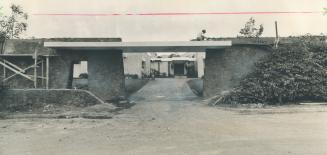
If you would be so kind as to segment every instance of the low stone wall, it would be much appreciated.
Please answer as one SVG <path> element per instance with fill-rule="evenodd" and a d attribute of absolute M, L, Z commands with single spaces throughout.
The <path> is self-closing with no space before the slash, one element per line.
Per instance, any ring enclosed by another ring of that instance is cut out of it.
<path fill-rule="evenodd" d="M 0 111 L 23 111 L 27 109 L 32 109 L 29 107 L 41 107 L 50 104 L 58 106 L 64 106 L 64 105 L 80 107 L 84 107 L 103 103 L 103 101 L 88 91 L 82 90 L 57 89 L 46 90 L 44 89 L 10 89 L 5 91 L 0 94 Z"/>
<path fill-rule="evenodd" d="M 141 89 L 141 88 L 149 82 L 149 79 L 125 79 L 125 88 L 127 95 L 128 96 L 129 96 L 134 93 Z"/>
<path fill-rule="evenodd" d="M 188 81 L 187 80 L 187 84 L 188 84 L 190 88 L 193 92 L 194 93 L 198 96 L 202 97 L 203 95 L 203 79 L 192 79 Z"/>

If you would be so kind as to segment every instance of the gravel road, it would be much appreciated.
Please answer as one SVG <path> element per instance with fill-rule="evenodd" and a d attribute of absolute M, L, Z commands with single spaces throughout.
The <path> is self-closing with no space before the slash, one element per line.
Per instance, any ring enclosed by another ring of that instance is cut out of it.
<path fill-rule="evenodd" d="M 0 155 L 30 154 L 35 155 L 95 155 L 119 154 L 126 155 L 162 155 L 166 154 L 179 155 L 239 155 L 288 155 L 292 154 L 301 155 L 327 155 L 327 107 L 316 105 L 273 107 L 262 109 L 237 109 L 210 107 L 206 105 L 189 90 L 184 79 L 158 79 L 148 83 L 145 87 L 131 97 L 136 102 L 135 106 L 122 111 L 112 119 L 18 119 L 0 120 Z"/>

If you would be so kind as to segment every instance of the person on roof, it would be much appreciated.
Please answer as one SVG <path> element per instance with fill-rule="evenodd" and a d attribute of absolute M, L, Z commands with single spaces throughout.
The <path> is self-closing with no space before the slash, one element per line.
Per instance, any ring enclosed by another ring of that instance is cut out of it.
<path fill-rule="evenodd" d="M 204 28 L 197 36 L 196 40 L 198 41 L 202 41 L 208 38 L 205 36 L 206 31 Z"/>

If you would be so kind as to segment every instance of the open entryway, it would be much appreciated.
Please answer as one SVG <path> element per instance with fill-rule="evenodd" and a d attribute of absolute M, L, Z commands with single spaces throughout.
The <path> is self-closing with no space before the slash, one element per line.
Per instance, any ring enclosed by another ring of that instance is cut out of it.
<path fill-rule="evenodd" d="M 204 58 L 198 57 L 199 52 L 207 52 L 207 50 L 213 50 L 219 52 L 218 49 L 223 49 L 232 45 L 232 41 L 179 41 L 157 42 L 81 42 L 72 42 L 61 41 L 57 42 L 45 42 L 43 46 L 56 49 L 62 56 L 67 55 L 64 60 L 60 60 L 71 64 L 72 61 L 81 60 L 86 56 L 88 63 L 88 87 L 90 91 L 104 100 L 109 100 L 118 99 L 126 97 L 126 79 L 135 79 L 137 80 L 150 79 L 149 83 L 145 85 L 144 90 L 148 88 L 149 95 L 154 94 L 167 97 L 174 96 L 174 94 L 182 94 L 182 98 L 184 91 L 189 92 L 195 96 L 187 85 L 188 78 L 202 78 L 204 70 Z M 169 57 L 153 57 L 151 53 L 169 53 Z M 67 73 L 71 74 L 70 66 L 61 68 Z M 66 76 L 60 80 L 64 83 L 71 80 L 67 78 L 73 76 Z M 191 54 L 191 58 L 180 54 L 176 55 L 176 53 L 184 53 L 186 56 Z M 53 77 L 59 78 L 60 74 L 54 74 Z M 183 81 L 175 80 L 182 79 Z"/>
<path fill-rule="evenodd" d="M 198 96 L 194 94 L 188 85 L 188 79 L 184 79 L 182 78 L 178 79 L 174 78 L 157 78 L 159 79 L 152 80 L 148 82 L 145 86 L 131 96 L 130 99 L 136 101 L 176 101 L 189 100 L 193 100 L 198 98 Z"/>

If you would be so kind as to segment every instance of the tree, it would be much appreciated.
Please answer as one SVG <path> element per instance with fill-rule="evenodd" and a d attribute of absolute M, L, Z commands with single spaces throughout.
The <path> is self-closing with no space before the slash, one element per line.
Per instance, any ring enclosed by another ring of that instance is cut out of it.
<path fill-rule="evenodd" d="M 26 14 L 19 5 L 16 5 L 12 4 L 10 8 L 11 8 L 11 14 L 8 16 L 2 14 L 4 13 L 0 12 L 0 34 L 1 52 L 0 53 L 2 53 L 4 46 L 6 40 L 9 39 L 19 38 L 19 35 L 24 31 L 26 31 L 27 25 L 26 21 L 28 18 L 27 12 Z M 0 92 L 3 91 L 4 87 L 2 83 L 0 83 Z M 2 7 L 0 7 L 0 11 L 2 10 Z"/>
<path fill-rule="evenodd" d="M 27 23 L 25 22 L 28 18 L 28 17 L 27 13 L 23 12 L 22 8 L 18 5 L 14 5 L 14 4 L 10 6 L 11 10 L 11 14 L 8 16 L 2 16 L 0 20 L 1 29 L 0 32 L 1 33 L 0 36 L 2 40 L 4 39 L 8 39 L 19 38 L 19 35 L 24 31 L 26 31 L 27 25 Z"/>
<path fill-rule="evenodd" d="M 255 23 L 255 19 L 254 19 L 251 17 L 246 23 L 244 27 L 240 30 L 240 34 L 244 37 L 252 38 L 255 37 L 260 37 L 262 34 L 264 30 L 264 28 L 262 24 L 257 27 Z"/>
<path fill-rule="evenodd" d="M 27 29 L 27 25 L 26 21 L 28 18 L 28 14 L 24 12 L 20 6 L 12 4 L 10 8 L 11 8 L 11 14 L 8 16 L 5 15 L 0 17 L 0 27 L 1 25 L 0 32 L 0 42 L 4 43 L 7 39 L 10 39 L 19 38 L 19 35 Z"/>

